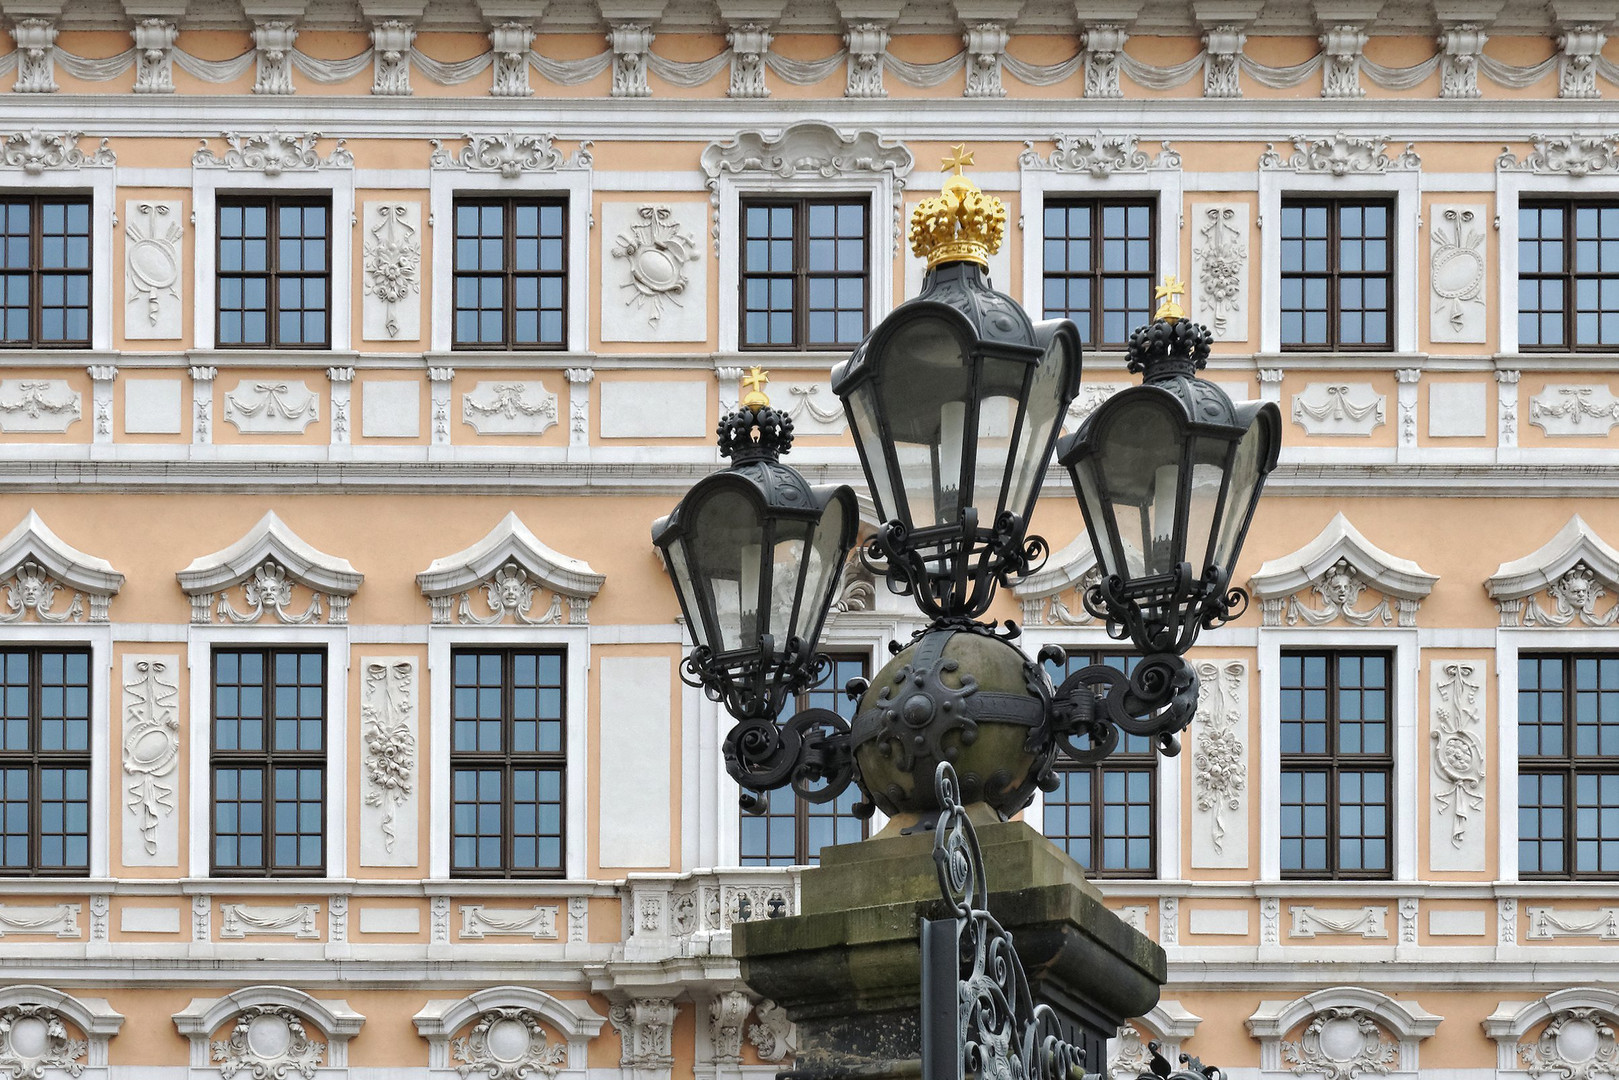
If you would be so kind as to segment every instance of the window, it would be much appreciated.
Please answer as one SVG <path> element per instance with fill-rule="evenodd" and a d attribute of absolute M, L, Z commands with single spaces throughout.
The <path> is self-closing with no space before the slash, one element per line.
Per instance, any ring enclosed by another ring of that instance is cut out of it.
<path fill-rule="evenodd" d="M 84 197 L 0 195 L 0 315 L 4 321 L 0 344 L 6 347 L 90 347 L 91 250 L 90 201 Z"/>
<path fill-rule="evenodd" d="M 1059 756 L 1053 766 L 1060 786 L 1044 795 L 1042 831 L 1094 877 L 1125 878 L 1153 877 L 1156 873 L 1155 824 L 1158 756 L 1151 738 L 1121 733 L 1117 749 L 1103 762 L 1087 765 Z M 1083 667 L 1099 663 L 1129 674 L 1141 659 L 1133 655 L 1070 651 L 1064 665 L 1047 664 L 1046 671 L 1056 684 Z"/>
<path fill-rule="evenodd" d="M 1519 341 L 1521 348 L 1537 350 L 1611 350 L 1619 345 L 1619 202 L 1535 202 L 1522 205 L 1519 212 Z"/>
<path fill-rule="evenodd" d="M 1392 770 L 1389 659 L 1384 653 L 1314 652 L 1281 656 L 1281 872 L 1288 878 L 1387 878 L 1391 873 L 1390 824 Z"/>
<path fill-rule="evenodd" d="M 23 876 L 87 875 L 89 871 L 89 653 L 81 649 L 6 647 L 0 650 L 0 799 L 0 874 Z"/>
<path fill-rule="evenodd" d="M 453 652 L 451 773 L 452 875 L 470 877 L 559 877 L 564 875 L 565 655 L 561 650 L 511 649 L 466 649 Z"/>
<path fill-rule="evenodd" d="M 1281 341 L 1283 348 L 1339 350 L 1387 350 L 1392 348 L 1392 202 L 1385 200 L 1360 200 L 1313 199 L 1284 201 L 1282 206 Z"/>
<path fill-rule="evenodd" d="M 1519 873 L 1524 878 L 1619 878 L 1619 655 L 1528 655 L 1519 657 L 1518 739 L 1519 743 Z"/>
<path fill-rule="evenodd" d="M 1151 320 L 1157 267 L 1154 219 L 1155 207 L 1151 200 L 1066 200 L 1048 202 L 1045 208 L 1043 302 L 1045 319 L 1068 317 L 1076 323 L 1086 347 L 1125 349 L 1132 329 Z"/>
<path fill-rule="evenodd" d="M 865 337 L 868 314 L 868 260 L 869 204 L 866 200 L 776 199 L 742 203 L 743 240 L 740 344 L 743 348 L 818 349 L 853 347 Z"/>
<path fill-rule="evenodd" d="M 559 198 L 459 199 L 455 205 L 454 290 L 454 347 L 460 349 L 560 349 L 566 346 L 566 200 Z"/>
<path fill-rule="evenodd" d="M 330 327 L 329 272 L 330 251 L 329 202 L 322 197 L 221 198 L 218 206 L 217 315 L 216 342 L 220 347 L 328 348 Z"/>
<path fill-rule="evenodd" d="M 861 795 L 853 783 L 833 801 L 817 804 L 798 798 L 790 787 L 770 791 L 768 811 L 761 815 L 741 813 L 740 864 L 746 866 L 816 865 L 821 847 L 859 841 L 867 837 L 867 820 L 854 816 L 852 808 Z M 853 719 L 856 705 L 842 691 L 849 679 L 869 676 L 868 658 L 863 655 L 834 655 L 831 669 L 816 685 L 788 704 L 787 713 L 813 707 L 830 709 L 847 719 Z"/>
<path fill-rule="evenodd" d="M 227 876 L 309 876 L 323 874 L 325 864 L 326 660 L 324 649 L 216 649 L 213 658 L 213 735 L 211 753 L 213 797 L 213 874 Z"/>

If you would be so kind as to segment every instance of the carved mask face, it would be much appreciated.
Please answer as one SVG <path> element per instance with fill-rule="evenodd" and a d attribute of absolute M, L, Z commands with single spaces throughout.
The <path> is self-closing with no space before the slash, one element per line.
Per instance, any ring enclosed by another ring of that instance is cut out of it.
<path fill-rule="evenodd" d="M 1352 603 L 1358 592 L 1353 571 L 1345 563 L 1338 563 L 1330 571 L 1324 583 L 1324 595 L 1329 602 L 1335 605 L 1342 606 Z"/>

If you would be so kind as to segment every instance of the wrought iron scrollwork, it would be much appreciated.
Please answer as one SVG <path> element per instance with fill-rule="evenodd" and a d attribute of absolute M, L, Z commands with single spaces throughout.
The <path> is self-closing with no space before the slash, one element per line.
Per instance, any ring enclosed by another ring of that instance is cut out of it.
<path fill-rule="evenodd" d="M 1171 757 L 1179 753 L 1178 733 L 1186 729 L 1195 715 L 1200 684 L 1193 666 L 1175 653 L 1154 653 L 1143 658 L 1129 674 L 1105 665 L 1090 665 L 1072 674 L 1056 689 L 1052 708 L 1054 733 L 1063 752 L 1077 762 L 1090 763 L 1102 760 L 1116 749 L 1120 731 L 1153 739 L 1159 751 Z M 1048 645 L 1040 653 L 1042 661 L 1061 661 L 1065 655 L 1060 648 Z"/>
<path fill-rule="evenodd" d="M 824 803 L 837 797 L 852 783 L 854 772 L 847 721 L 833 710 L 813 707 L 799 712 L 783 724 L 761 717 L 742 720 L 730 730 L 722 747 L 728 772 L 742 788 L 741 807 L 750 813 L 762 813 L 768 806 L 764 791 L 789 785 L 797 796 L 811 803 Z"/>
<path fill-rule="evenodd" d="M 1015 511 L 1001 511 L 991 528 L 981 528 L 976 507 L 962 507 L 958 523 L 912 530 L 896 519 L 880 525 L 861 550 L 861 561 L 868 572 L 885 578 L 891 593 L 913 597 L 923 613 L 936 620 L 973 621 L 988 609 L 997 586 L 1011 587 L 1013 579 L 1039 571 L 1049 554 L 1049 544 L 1040 536 L 1026 534 L 1026 525 Z"/>
<path fill-rule="evenodd" d="M 929 994 L 944 983 L 943 974 L 955 975 L 955 1062 L 923 1060 L 923 1075 L 931 1080 L 969 1076 L 985 1080 L 1081 1080 L 1084 1052 L 1063 1038 L 1057 1015 L 1048 1005 L 1034 1003 L 1025 971 L 1014 949 L 1012 936 L 988 910 L 988 891 L 983 860 L 975 830 L 961 802 L 959 782 L 951 765 L 941 762 L 935 774 L 936 795 L 941 808 L 935 828 L 933 854 L 942 896 L 954 919 L 957 967 L 953 973 L 930 972 L 924 961 L 924 1012 L 930 1007 Z M 933 1044 L 924 1039 L 924 1056 Z"/>

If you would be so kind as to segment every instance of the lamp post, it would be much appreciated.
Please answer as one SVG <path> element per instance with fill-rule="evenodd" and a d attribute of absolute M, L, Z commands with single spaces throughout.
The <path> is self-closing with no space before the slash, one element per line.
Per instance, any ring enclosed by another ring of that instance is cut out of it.
<path fill-rule="evenodd" d="M 726 765 L 753 811 L 768 790 L 788 785 L 809 801 L 827 801 L 855 782 L 865 796 L 856 812 L 930 816 L 941 811 L 933 780 L 941 763 L 954 767 L 963 803 L 986 803 L 1004 818 L 1027 806 L 1036 787 L 1055 788 L 1055 755 L 1093 762 L 1113 751 L 1120 731 L 1149 736 L 1169 755 L 1196 711 L 1197 678 L 1184 656 L 1199 634 L 1241 613 L 1247 596 L 1229 582 L 1265 479 L 1277 462 L 1282 421 L 1275 403 L 1233 403 L 1219 386 L 1197 377 L 1209 354 L 1210 331 L 1183 318 L 1174 277 L 1157 291 L 1164 304 L 1129 341 L 1130 370 L 1144 379 L 1101 405 L 1075 433 L 1059 441 L 1060 426 L 1081 382 L 1081 349 L 1076 327 L 1065 318 L 1035 324 L 1013 298 L 992 289 L 986 269 L 1006 230 L 1006 208 L 963 175 L 973 156 L 959 145 L 943 165 L 953 175 L 913 213 L 909 240 L 929 266 L 920 295 L 898 306 L 832 374 L 881 521 L 860 555 L 894 592 L 911 596 L 931 622 L 870 681 L 852 680 L 846 691 L 860 702 L 852 724 L 823 708 L 779 718 L 788 695 L 814 682 L 826 667 L 815 648 L 841 565 L 855 538 L 855 502 L 848 487 L 814 489 L 779 458 L 791 448 L 791 419 L 769 405 L 757 367 L 748 378 L 753 390 L 719 423 L 720 446 L 732 466 L 700 482 L 654 530 L 696 644 L 682 674 L 724 705 L 737 722 L 724 743 Z M 1048 546 L 1027 527 L 1054 452 L 1070 473 L 1104 577 L 1083 597 L 1087 608 L 1144 655 L 1130 676 L 1100 665 L 1083 668 L 1054 688 L 1041 663 L 1016 648 L 1017 626 L 981 622 L 998 587 L 1038 567 Z"/>

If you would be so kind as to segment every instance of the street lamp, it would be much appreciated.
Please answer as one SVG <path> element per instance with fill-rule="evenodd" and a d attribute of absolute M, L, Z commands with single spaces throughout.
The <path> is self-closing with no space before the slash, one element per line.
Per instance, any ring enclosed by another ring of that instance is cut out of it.
<path fill-rule="evenodd" d="M 767 790 L 790 784 L 803 798 L 825 802 L 855 781 L 865 796 L 856 812 L 930 816 L 941 809 L 934 779 L 941 763 L 953 766 L 963 803 L 984 802 L 1008 818 L 1028 804 L 1036 787 L 1055 788 L 1054 756 L 1094 762 L 1112 752 L 1121 731 L 1150 737 L 1169 755 L 1196 711 L 1197 678 L 1184 656 L 1200 632 L 1240 615 L 1247 596 L 1229 582 L 1266 477 L 1277 463 L 1281 426 L 1275 403 L 1233 403 L 1221 388 L 1196 376 L 1209 354 L 1210 332 L 1184 318 L 1174 277 L 1163 286 L 1154 320 L 1131 335 L 1130 368 L 1145 380 L 1104 403 L 1061 447 L 1104 577 L 1084 596 L 1087 608 L 1145 655 L 1129 676 L 1102 664 L 1083 668 L 1054 688 L 1041 661 L 1063 656 L 1050 645 L 1033 661 L 1012 643 L 1019 629 L 980 622 L 998 587 L 1037 568 L 1048 549 L 1026 529 L 1081 374 L 1079 334 L 1068 319 L 1034 324 L 1014 299 L 991 288 L 986 269 L 1005 232 L 1006 210 L 962 173 L 973 157 L 958 145 L 943 166 L 953 175 L 912 214 L 911 246 L 929 265 L 922 292 L 888 316 L 833 374 L 881 522 L 861 557 L 897 593 L 913 596 L 931 622 L 870 681 L 852 680 L 846 690 L 859 704 L 852 724 L 821 708 L 778 719 L 788 696 L 827 670 L 815 648 L 843 556 L 854 542 L 854 500 L 849 488 L 813 489 L 778 458 L 791 444 L 791 420 L 767 405 L 758 368 L 748 376 L 754 391 L 720 424 L 720 446 L 734 464 L 695 486 L 671 515 L 653 526 L 696 644 L 682 671 L 738 720 L 724 745 L 728 770 L 743 789 L 743 807 L 758 810 Z"/>

